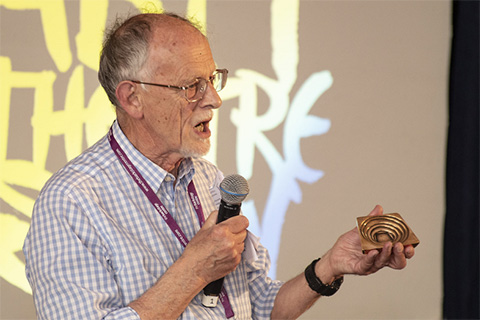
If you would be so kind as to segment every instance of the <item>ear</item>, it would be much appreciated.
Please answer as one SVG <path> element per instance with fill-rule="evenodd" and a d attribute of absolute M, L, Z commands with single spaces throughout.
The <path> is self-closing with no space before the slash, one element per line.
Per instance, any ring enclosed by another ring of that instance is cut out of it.
<path fill-rule="evenodd" d="M 116 94 L 117 98 L 121 105 L 124 111 L 131 117 L 135 119 L 139 119 L 143 117 L 143 110 L 141 101 L 139 93 L 140 88 L 134 83 L 130 81 L 123 81 L 118 84 L 116 90 Z"/>

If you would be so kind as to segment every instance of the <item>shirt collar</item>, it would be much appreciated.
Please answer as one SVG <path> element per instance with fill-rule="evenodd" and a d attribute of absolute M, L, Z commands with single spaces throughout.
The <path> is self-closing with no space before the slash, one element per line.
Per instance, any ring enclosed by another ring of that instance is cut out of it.
<path fill-rule="evenodd" d="M 195 172 L 194 163 L 191 158 L 185 158 L 182 162 L 179 168 L 178 175 L 178 179 L 180 180 L 186 178 L 188 184 L 193 178 L 193 176 Z"/>
<path fill-rule="evenodd" d="M 130 160 L 152 189 L 155 191 L 159 190 L 161 184 L 168 175 L 171 179 L 172 175 L 146 157 L 132 145 L 119 126 L 117 121 L 115 121 L 112 127 L 114 136 L 118 143 Z M 194 171 L 193 161 L 189 158 L 187 158 L 182 161 L 178 171 L 178 180 L 186 178 L 188 183 L 193 179 Z"/>

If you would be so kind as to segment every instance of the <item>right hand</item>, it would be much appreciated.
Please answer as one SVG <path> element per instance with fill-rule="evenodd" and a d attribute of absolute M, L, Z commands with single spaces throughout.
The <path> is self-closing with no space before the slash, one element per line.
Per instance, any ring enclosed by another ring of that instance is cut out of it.
<path fill-rule="evenodd" d="M 247 235 L 248 219 L 241 215 L 233 217 L 216 225 L 218 211 L 213 211 L 206 220 L 203 226 L 193 238 L 186 247 L 182 255 L 181 259 L 189 259 L 195 274 L 207 284 L 224 276 L 235 270 L 241 260 L 242 253 L 244 249 L 244 241 Z"/>

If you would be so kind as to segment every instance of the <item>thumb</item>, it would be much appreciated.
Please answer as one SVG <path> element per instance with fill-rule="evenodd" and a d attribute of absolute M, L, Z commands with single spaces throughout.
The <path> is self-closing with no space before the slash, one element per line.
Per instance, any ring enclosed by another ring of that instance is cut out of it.
<path fill-rule="evenodd" d="M 217 221 L 218 214 L 218 210 L 215 210 L 214 212 L 213 210 L 207 218 L 203 226 L 204 227 L 210 227 L 215 225 Z"/>
<path fill-rule="evenodd" d="M 374 209 L 370 212 L 368 216 L 375 216 L 382 215 L 383 213 L 383 207 L 379 205 L 376 205 Z"/>

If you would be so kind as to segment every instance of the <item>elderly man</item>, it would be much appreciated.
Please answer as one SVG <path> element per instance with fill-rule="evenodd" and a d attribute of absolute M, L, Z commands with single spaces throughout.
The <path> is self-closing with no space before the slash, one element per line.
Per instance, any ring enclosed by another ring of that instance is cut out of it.
<path fill-rule="evenodd" d="M 314 261 L 303 273 L 285 283 L 268 279 L 269 258 L 265 248 L 254 242 L 257 259 L 247 259 L 244 254 L 245 242 L 252 240 L 247 234 L 248 220 L 241 214 L 216 225 L 218 203 L 214 199 L 223 176 L 215 166 L 199 157 L 208 153 L 212 110 L 220 107 L 222 102 L 218 94 L 226 82 L 228 70 L 216 68 L 208 42 L 204 35 L 188 21 L 173 14 L 141 14 L 133 17 L 113 28 L 106 38 L 100 62 L 99 80 L 116 108 L 117 119 L 107 136 L 86 151 L 53 176 L 43 189 L 35 205 L 31 227 L 25 242 L 26 272 L 32 288 L 39 318 L 52 319 L 175 319 L 217 319 L 233 317 L 239 319 L 296 318 L 323 295 L 332 295 L 339 287 L 345 274 L 370 274 L 386 266 L 401 270 L 414 253 L 413 247 L 386 243 L 382 250 L 362 254 L 358 235 L 354 229 L 345 233 L 323 257 Z M 225 276 L 222 305 L 207 307 L 202 305 L 201 291 L 207 284 Z M 371 215 L 382 215 L 382 207 L 376 206 Z"/>

